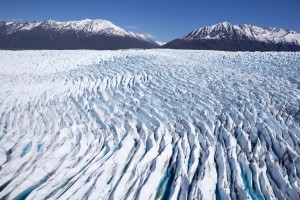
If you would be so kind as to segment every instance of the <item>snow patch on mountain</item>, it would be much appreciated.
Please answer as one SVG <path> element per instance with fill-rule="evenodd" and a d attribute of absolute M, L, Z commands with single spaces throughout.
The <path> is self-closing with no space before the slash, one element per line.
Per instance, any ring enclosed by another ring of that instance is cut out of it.
<path fill-rule="evenodd" d="M 164 46 L 162 45 L 166 44 L 166 42 L 156 41 L 155 42 L 161 46 Z"/>

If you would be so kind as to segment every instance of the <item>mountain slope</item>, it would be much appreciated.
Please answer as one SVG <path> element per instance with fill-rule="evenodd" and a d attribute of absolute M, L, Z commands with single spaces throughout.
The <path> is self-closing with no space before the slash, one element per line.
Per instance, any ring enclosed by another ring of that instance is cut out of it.
<path fill-rule="evenodd" d="M 5 49 L 115 49 L 138 48 L 151 48 L 158 47 L 159 45 L 146 36 L 128 31 L 121 28 L 106 20 L 93 20 L 87 19 L 85 20 L 77 21 L 59 22 L 51 20 L 40 22 L 34 22 L 30 23 L 26 22 L 21 23 L 11 22 L 0 22 L 0 48 Z"/>
<path fill-rule="evenodd" d="M 162 47 L 168 48 L 183 49 L 196 49 L 213 50 L 246 51 L 300 51 L 300 34 L 294 31 L 281 29 L 277 28 L 262 28 L 257 26 L 245 24 L 241 25 L 233 25 L 227 22 L 223 22 L 209 27 L 205 27 L 197 29 L 194 31 L 181 38 L 176 39 L 170 42 Z"/>

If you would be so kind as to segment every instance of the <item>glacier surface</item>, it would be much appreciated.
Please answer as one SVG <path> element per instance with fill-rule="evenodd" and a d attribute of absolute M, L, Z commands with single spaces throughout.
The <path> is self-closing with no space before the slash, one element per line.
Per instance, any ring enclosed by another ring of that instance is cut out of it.
<path fill-rule="evenodd" d="M 158 50 L 94 51 L 80 50 L 78 51 L 0 51 L 0 199 L 219 199 L 300 199 L 300 53 L 220 52 L 210 51 Z"/>

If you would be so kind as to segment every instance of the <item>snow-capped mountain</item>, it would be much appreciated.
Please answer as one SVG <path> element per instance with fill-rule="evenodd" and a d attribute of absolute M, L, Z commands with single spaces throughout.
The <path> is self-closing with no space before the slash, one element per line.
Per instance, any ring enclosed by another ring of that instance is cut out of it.
<path fill-rule="evenodd" d="M 32 49 L 112 49 L 135 48 L 149 48 L 158 47 L 159 45 L 150 38 L 142 34 L 134 33 L 123 29 L 106 20 L 97 19 L 95 20 L 86 19 L 79 21 L 74 21 L 60 22 L 52 20 L 41 22 L 31 22 L 33 23 L 25 22 L 20 23 L 14 22 L 0 22 L 0 47 L 5 49 L 9 48 Z"/>
<path fill-rule="evenodd" d="M 223 22 L 212 26 L 207 27 L 203 27 L 195 30 L 183 37 L 172 41 L 166 44 L 165 47 L 171 48 L 198 49 L 224 50 L 243 51 L 300 51 L 300 34 L 294 31 L 281 29 L 282 28 L 264 28 L 248 24 L 238 25 L 233 25 L 227 22 Z"/>

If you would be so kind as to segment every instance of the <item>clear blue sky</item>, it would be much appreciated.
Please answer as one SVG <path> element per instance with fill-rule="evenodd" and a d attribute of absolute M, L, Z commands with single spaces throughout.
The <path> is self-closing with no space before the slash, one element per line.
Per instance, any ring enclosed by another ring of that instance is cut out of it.
<path fill-rule="evenodd" d="M 141 33 L 145 33 L 153 35 L 155 40 L 166 42 L 184 35 L 197 28 L 214 24 L 225 21 L 235 24 L 248 23 L 265 27 L 268 26 L 290 29 L 300 32 L 300 0 L 207 0 L 146 0 L 108 0 L 104 1 L 98 0 L 1 0 L 0 9 L 0 20 L 16 20 L 39 21 L 51 19 L 60 21 L 88 19 L 106 19 L 123 28 Z"/>

